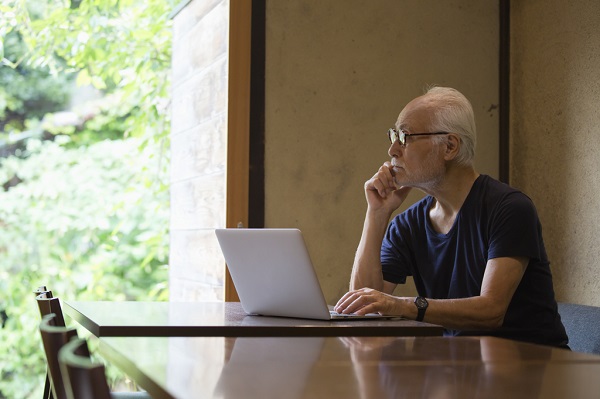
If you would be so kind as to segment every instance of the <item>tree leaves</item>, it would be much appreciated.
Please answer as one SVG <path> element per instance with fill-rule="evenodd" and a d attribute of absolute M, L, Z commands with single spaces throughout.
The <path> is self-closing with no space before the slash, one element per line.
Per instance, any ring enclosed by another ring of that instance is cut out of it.
<path fill-rule="evenodd" d="M 166 138 L 168 134 L 168 109 L 161 105 L 158 116 L 152 108 L 168 102 L 168 88 L 170 80 L 171 40 L 170 2 L 165 0 L 131 1 L 88 0 L 81 2 L 76 9 L 60 1 L 36 2 L 29 1 L 30 8 L 18 7 L 13 8 L 14 20 L 27 21 L 18 28 L 19 33 L 31 52 L 25 61 L 30 66 L 47 67 L 53 73 L 65 73 L 78 72 L 78 84 L 93 84 L 96 88 L 112 92 L 119 91 L 123 102 L 130 109 L 127 135 L 137 135 Z M 147 136 L 143 125 L 152 127 Z M 139 100 L 149 98 L 154 99 L 148 104 Z"/>
<path fill-rule="evenodd" d="M 40 285 L 49 284 L 59 297 L 83 300 L 165 299 L 168 292 L 168 155 L 161 150 L 168 144 L 171 43 L 171 22 L 168 17 L 172 5 L 169 0 L 17 0 L 0 4 L 0 121 L 6 137 L 34 137 L 42 132 L 54 141 L 31 139 L 12 156 L 0 160 L 0 182 L 14 181 L 20 183 L 0 190 L 0 288 L 5 295 L 0 299 L 0 308 L 7 316 L 0 343 L 0 397 L 38 397 L 44 369 L 39 341 L 31 339 L 39 318 L 34 305 L 31 290 Z M 63 126 L 44 115 L 64 109 L 73 77 L 78 85 L 92 85 L 105 96 L 98 103 L 76 112 L 82 122 Z M 9 115 L 18 114 L 19 118 L 5 119 Z M 36 73 L 40 79 L 29 80 Z"/>

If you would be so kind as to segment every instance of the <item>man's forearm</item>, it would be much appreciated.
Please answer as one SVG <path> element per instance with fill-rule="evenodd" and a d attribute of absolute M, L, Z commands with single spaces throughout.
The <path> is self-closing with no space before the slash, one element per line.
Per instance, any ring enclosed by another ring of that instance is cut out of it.
<path fill-rule="evenodd" d="M 492 330 L 501 327 L 507 309 L 500 303 L 501 301 L 490 298 L 479 296 L 474 297 L 453 299 L 428 299 L 429 305 L 425 314 L 424 322 L 441 325 L 448 329 L 463 330 Z M 411 319 L 416 317 L 416 307 L 409 305 L 405 307 L 408 313 L 404 313 L 403 316 Z M 400 298 L 405 299 L 412 303 L 412 298 Z"/>
<path fill-rule="evenodd" d="M 350 283 L 350 289 L 354 290 L 367 287 L 378 290 L 383 290 L 383 278 L 380 258 L 381 246 L 389 219 L 389 215 L 382 215 L 367 211 L 360 242 L 355 257 Z"/>

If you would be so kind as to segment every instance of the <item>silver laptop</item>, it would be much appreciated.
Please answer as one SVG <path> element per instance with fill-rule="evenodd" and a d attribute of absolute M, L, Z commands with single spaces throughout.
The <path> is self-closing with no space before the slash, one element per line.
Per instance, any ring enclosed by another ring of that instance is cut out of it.
<path fill-rule="evenodd" d="M 330 320 L 345 320 L 357 318 L 387 318 L 376 313 L 362 316 L 338 314 L 330 309 L 326 302 L 301 232 L 297 229 L 257 229 L 235 228 L 233 229 L 215 229 L 216 235 L 244 310 L 247 314 Z"/>

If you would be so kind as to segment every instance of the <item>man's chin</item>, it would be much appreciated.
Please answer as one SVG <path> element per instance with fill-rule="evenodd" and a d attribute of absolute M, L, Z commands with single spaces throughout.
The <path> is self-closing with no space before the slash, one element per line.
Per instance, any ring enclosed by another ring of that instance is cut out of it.
<path fill-rule="evenodd" d="M 411 180 L 406 178 L 400 179 L 398 179 L 397 176 L 394 179 L 394 183 L 397 189 L 404 187 L 415 187 L 415 182 L 411 181 L 409 181 Z"/>
<path fill-rule="evenodd" d="M 396 189 L 399 189 L 404 187 L 406 188 L 417 189 L 429 194 L 430 191 L 433 184 L 433 182 L 421 182 L 423 181 L 418 182 L 412 181 L 408 179 L 404 179 L 399 181 L 395 180 Z"/>

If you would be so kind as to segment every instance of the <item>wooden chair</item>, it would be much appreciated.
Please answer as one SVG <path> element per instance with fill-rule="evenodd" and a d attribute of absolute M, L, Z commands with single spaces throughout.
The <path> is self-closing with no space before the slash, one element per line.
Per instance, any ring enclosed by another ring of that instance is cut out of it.
<path fill-rule="evenodd" d="M 59 350 L 73 338 L 78 337 L 75 328 L 66 327 L 62 309 L 58 298 L 53 297 L 51 291 L 47 290 L 38 294 L 36 298 L 42 319 L 40 325 L 40 329 L 48 366 L 47 378 L 49 387 L 49 394 L 44 393 L 44 399 L 68 399 L 68 393 L 64 383 L 64 379 L 59 365 L 58 358 Z M 116 399 L 145 398 L 151 398 L 144 390 L 139 392 L 115 392 L 111 393 L 111 398 Z"/>
<path fill-rule="evenodd" d="M 66 326 L 62 310 L 59 299 L 52 296 L 52 291 L 45 291 L 37 295 L 36 298 L 41 317 L 43 317 L 49 314 L 54 314 L 57 316 L 53 322 L 55 326 L 59 326 L 64 327 Z"/>
<path fill-rule="evenodd" d="M 54 399 L 67 399 L 67 396 L 58 360 L 58 354 L 60 349 L 73 337 L 77 337 L 77 333 L 75 329 L 57 325 L 57 316 L 53 313 L 44 315 L 39 327 L 48 366 L 48 372 L 50 379 L 50 383 Z"/>
<path fill-rule="evenodd" d="M 34 290 L 33 292 L 36 298 L 40 295 L 40 300 L 48 299 L 53 297 L 52 291 L 48 290 L 46 286 L 41 286 Z M 49 374 L 47 369 L 45 380 L 43 395 L 43 399 L 54 399 L 51 386 Z M 46 314 L 52 313 L 50 307 L 47 303 L 41 304 L 40 301 L 36 301 L 42 317 Z"/>
<path fill-rule="evenodd" d="M 104 365 L 97 363 L 91 361 L 87 343 L 84 339 L 73 339 L 62 348 L 59 353 L 59 362 L 61 367 L 63 379 L 63 383 L 67 389 L 67 397 L 70 399 L 111 399 L 111 395 L 106 378 Z"/>
<path fill-rule="evenodd" d="M 38 296 L 39 294 L 46 293 L 50 299 L 52 296 L 52 291 L 48 290 L 46 286 L 41 286 L 32 292 L 36 295 L 34 296 Z"/>

